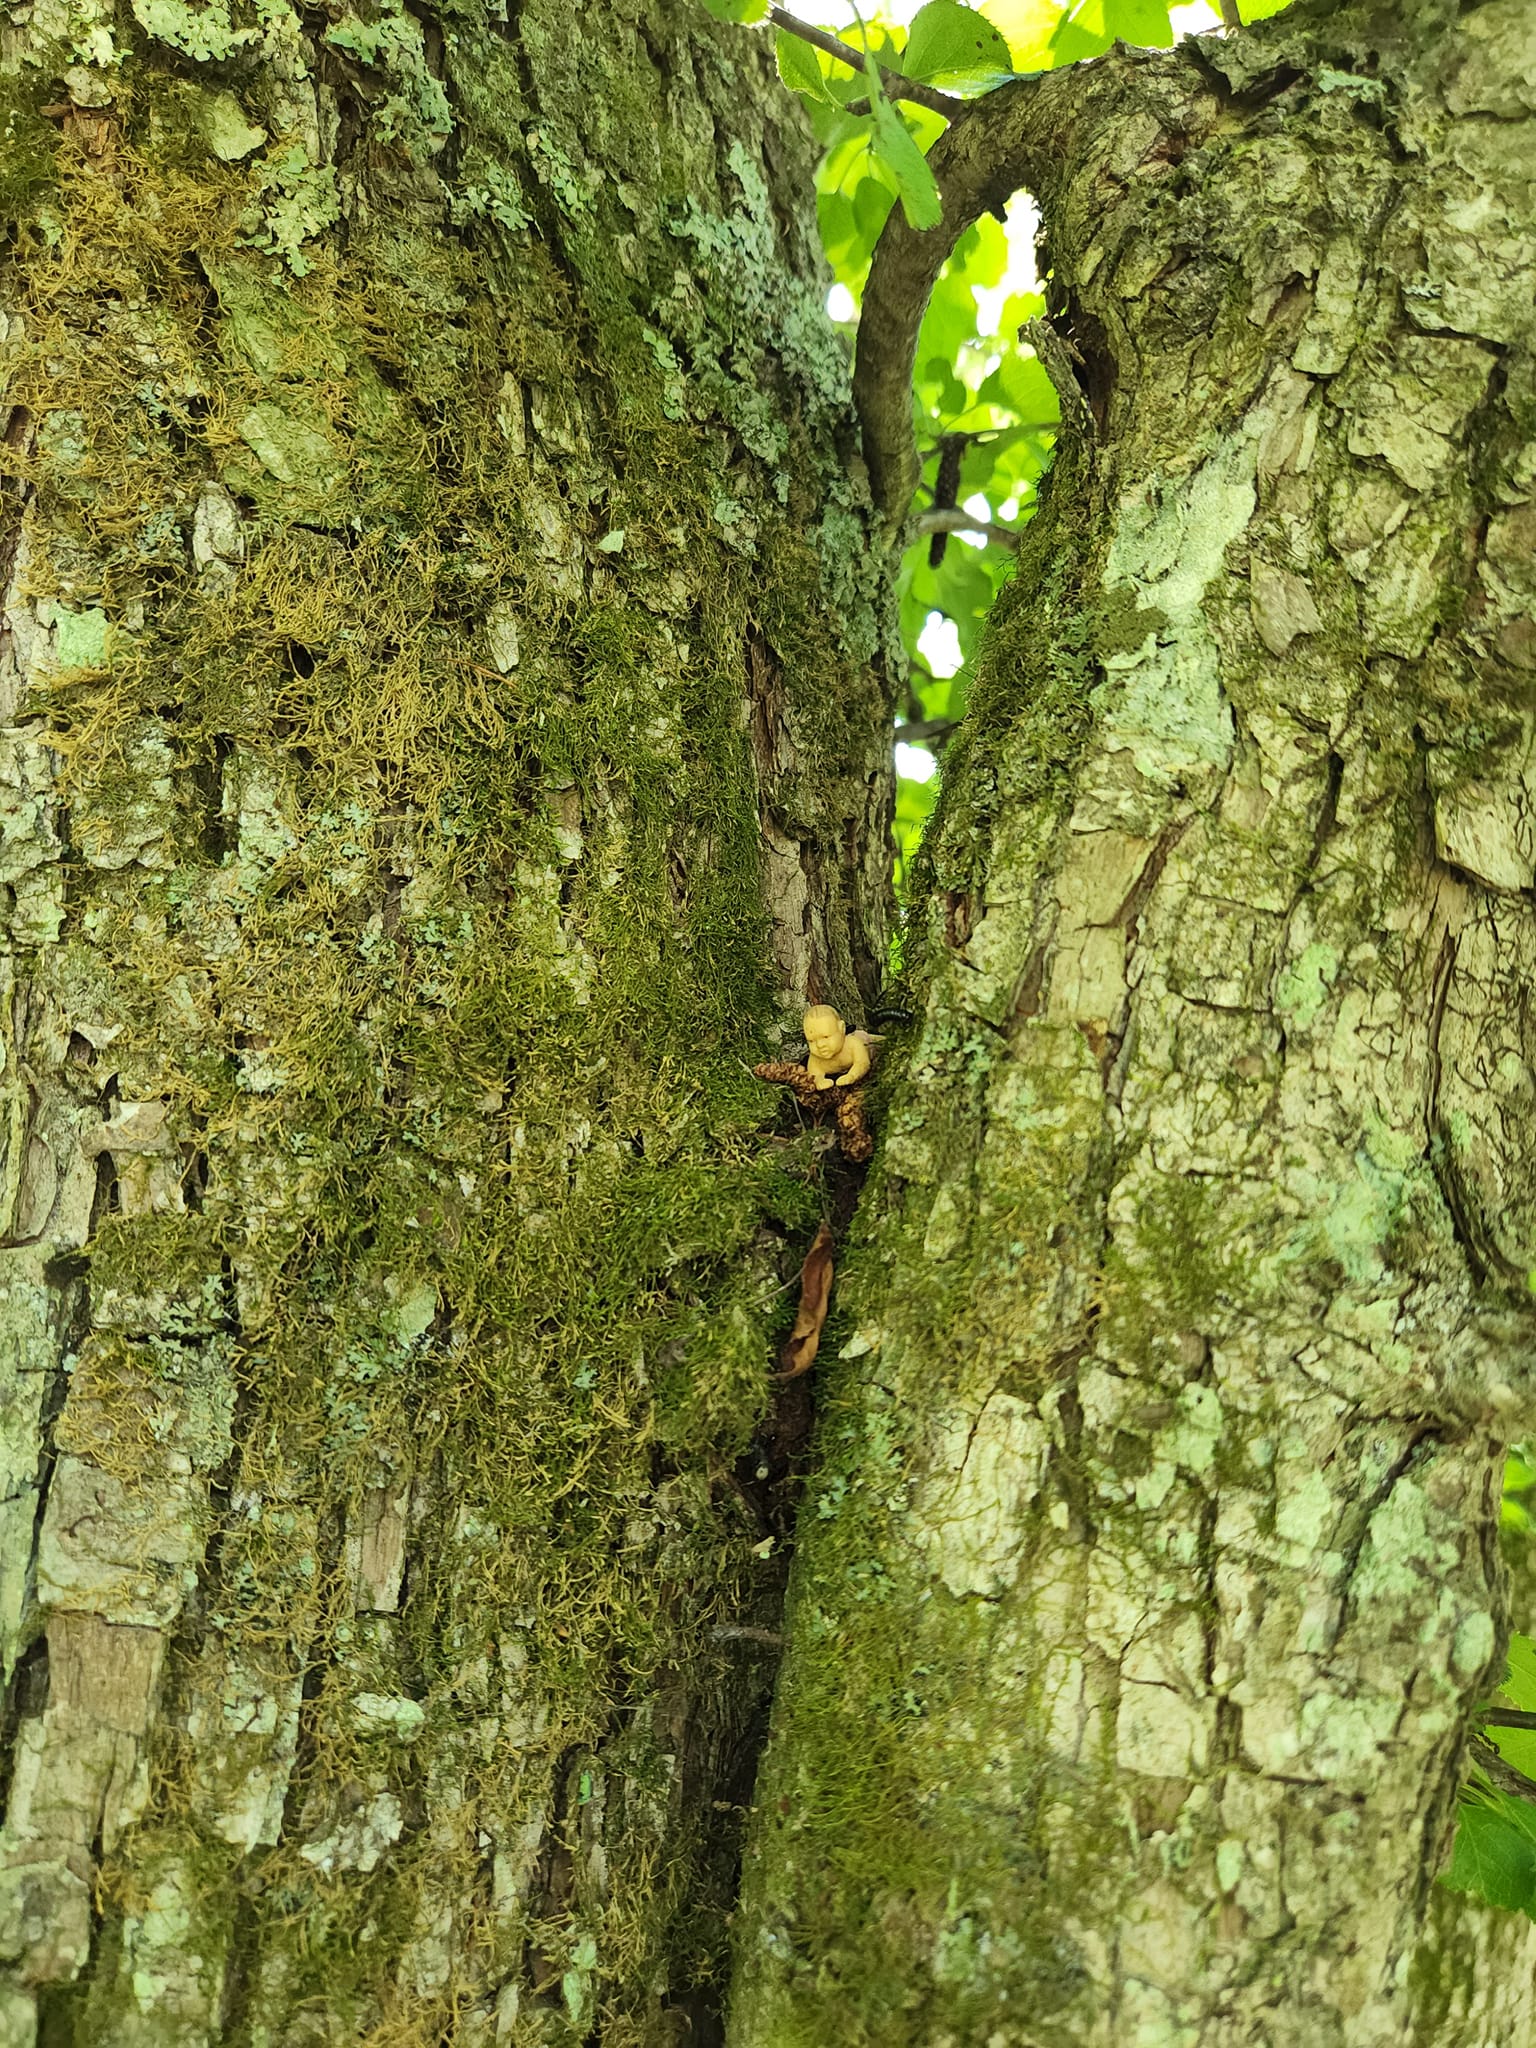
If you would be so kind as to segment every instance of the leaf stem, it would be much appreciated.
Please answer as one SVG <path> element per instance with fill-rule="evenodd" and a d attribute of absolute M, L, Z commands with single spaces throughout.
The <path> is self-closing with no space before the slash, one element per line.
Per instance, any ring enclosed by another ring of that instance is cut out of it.
<path fill-rule="evenodd" d="M 865 54 L 836 37 L 801 20 L 779 5 L 770 5 L 767 18 L 779 29 L 802 40 L 839 62 L 858 72 L 865 70 Z M 966 102 L 877 64 L 883 88 L 888 98 L 921 105 L 952 121 L 964 108 Z"/>
<path fill-rule="evenodd" d="M 1508 1764 L 1494 1747 L 1484 1738 L 1474 1734 L 1470 1744 L 1475 1764 L 1498 1790 L 1531 1803 L 1536 1803 L 1536 1781 Z"/>
<path fill-rule="evenodd" d="M 990 541 L 1009 549 L 1017 549 L 1019 536 L 1015 530 L 996 523 L 977 518 L 962 508 L 933 508 L 921 514 L 915 522 L 917 533 L 924 535 L 970 532 L 983 535 Z"/>
<path fill-rule="evenodd" d="M 958 727 L 960 719 L 937 718 L 908 720 L 894 728 L 895 743 L 931 747 L 943 744 Z"/>

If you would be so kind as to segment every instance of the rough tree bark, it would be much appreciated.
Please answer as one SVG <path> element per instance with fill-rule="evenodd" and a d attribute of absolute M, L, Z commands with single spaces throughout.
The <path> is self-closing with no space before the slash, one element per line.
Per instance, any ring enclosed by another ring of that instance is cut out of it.
<path fill-rule="evenodd" d="M 291 10 L 279 0 L 30 0 L 5 39 L 6 636 L 0 826 L 6 884 L 3 1630 L 7 1763 L 0 1875 L 2 2048 L 710 2040 L 767 1663 L 792 1416 L 734 1468 L 767 1406 L 772 1303 L 820 1209 L 816 1157 L 740 1070 L 776 1036 L 775 989 L 858 1005 L 878 979 L 884 824 L 883 590 L 803 206 L 809 162 L 752 46 L 671 6 Z M 1500 1443 L 1527 1413 L 1529 826 L 1532 50 L 1519 3 L 1286 24 L 1201 58 L 1116 59 L 1043 89 L 1031 163 L 1095 430 L 1069 447 L 998 632 L 934 852 L 923 1024 L 897 1083 L 844 1324 L 741 1949 L 741 2043 L 816 2042 L 1487 2042 L 1530 1982 L 1528 1931 L 1433 1894 L 1470 1700 L 1497 1665 L 1501 1594 L 1488 1517 Z"/>
<path fill-rule="evenodd" d="M 1532 760 L 1536 655 L 1536 15 L 1524 0 L 1302 7 L 1253 34 L 1103 62 L 1008 89 L 940 144 L 941 184 L 979 205 L 1026 182 L 1040 195 L 1067 393 L 1061 453 L 996 622 L 930 845 L 913 988 L 920 1017 L 890 1091 L 821 1395 L 820 1467 L 791 1581 L 790 1636 L 749 1865 L 731 2040 L 743 2048 L 839 2043 L 964 2048 L 1491 2043 L 1528 2028 L 1533 1930 L 1437 1896 L 1473 1702 L 1501 1677 L 1505 1598 L 1495 1539 L 1501 1454 L 1534 1419 L 1529 1275 L 1536 1264 L 1536 930 Z M 876 258 L 877 364 L 860 369 L 872 473 L 900 517 L 910 289 L 935 261 L 897 221 Z"/>
<path fill-rule="evenodd" d="M 887 602 L 810 212 L 811 151 L 760 46 L 668 1 L 291 8 L 285 0 L 32 0 L 11 10 L 4 45 L 5 639 L 0 643 L 4 1248 L 0 1253 L 0 1634 L 6 1691 L 0 1883 L 3 2048 L 710 2040 L 778 1603 L 792 1415 L 733 1472 L 769 1405 L 769 1327 L 821 1208 L 812 1138 L 775 1135 L 777 1096 L 747 1075 L 805 992 L 859 1010 L 880 973 L 888 811 Z"/>

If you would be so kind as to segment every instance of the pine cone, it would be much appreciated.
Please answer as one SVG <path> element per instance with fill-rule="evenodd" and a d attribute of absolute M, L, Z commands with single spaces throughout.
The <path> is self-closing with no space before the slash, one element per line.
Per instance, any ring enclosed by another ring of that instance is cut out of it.
<path fill-rule="evenodd" d="M 862 1163 L 872 1155 L 874 1139 L 864 1117 L 864 1092 L 863 1087 L 820 1089 L 806 1067 L 798 1063 L 778 1061 L 760 1063 L 751 1069 L 756 1077 L 772 1084 L 789 1086 L 802 1106 L 816 1112 L 819 1121 L 830 1107 L 837 1126 L 839 1148 L 850 1161 Z"/>

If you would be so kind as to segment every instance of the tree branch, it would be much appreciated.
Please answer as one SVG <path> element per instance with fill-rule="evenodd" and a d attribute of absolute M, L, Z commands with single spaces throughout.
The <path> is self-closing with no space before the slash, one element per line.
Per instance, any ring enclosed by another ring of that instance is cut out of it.
<path fill-rule="evenodd" d="M 858 327 L 853 387 L 875 506 L 894 540 L 904 525 L 920 474 L 912 426 L 912 385 L 918 334 L 934 283 L 960 236 L 986 211 L 1001 217 L 1008 201 L 1022 185 L 1038 186 L 1060 151 L 1060 133 L 1068 105 L 1082 92 L 1081 76 L 1090 66 L 1073 66 L 1061 71 L 1019 79 L 968 103 L 928 155 L 944 204 L 941 222 L 928 231 L 909 228 L 899 207 L 892 210 L 875 248 Z"/>
<path fill-rule="evenodd" d="M 988 540 L 1011 550 L 1018 547 L 1018 535 L 1013 529 L 977 518 L 960 507 L 933 509 L 920 515 L 916 523 L 919 534 L 969 532 L 984 535 Z"/>
<path fill-rule="evenodd" d="M 865 70 L 865 54 L 836 37 L 801 20 L 780 6 L 770 5 L 767 18 L 776 26 L 859 73 Z M 876 63 L 887 98 L 921 105 L 952 121 L 963 111 L 968 103 Z"/>
<path fill-rule="evenodd" d="M 895 743 L 922 746 L 942 745 L 959 726 L 959 719 L 926 719 L 910 720 L 896 726 L 894 732 Z"/>
<path fill-rule="evenodd" d="M 1475 1762 L 1497 1789 L 1536 1804 L 1536 1782 L 1506 1762 L 1492 1744 L 1482 1737 L 1473 1735 L 1470 1746 Z"/>

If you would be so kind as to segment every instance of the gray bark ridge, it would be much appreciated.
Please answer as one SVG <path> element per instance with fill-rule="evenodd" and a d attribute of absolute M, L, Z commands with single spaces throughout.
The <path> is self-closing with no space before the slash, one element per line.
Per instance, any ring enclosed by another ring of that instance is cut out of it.
<path fill-rule="evenodd" d="M 812 2041 L 1048 2048 L 1128 2042 L 1316 2048 L 1491 2040 L 1531 1978 L 1531 1925 L 1467 1920 L 1486 1978 L 1470 1992 L 1434 1884 L 1449 1838 L 1471 1706 L 1502 1676 L 1506 1594 L 1495 1539 L 1502 1445 L 1531 1426 L 1536 917 L 1531 767 L 1536 515 L 1536 19 L 1515 0 L 1475 8 L 1299 9 L 1254 32 L 1160 56 L 1123 51 L 1050 83 L 1056 154 L 1032 131 L 1054 323 L 1075 349 L 1094 432 L 1068 433 L 997 614 L 927 853 L 922 1003 L 829 1333 L 818 1494 L 807 1505 L 741 1928 L 734 2048 Z"/>

